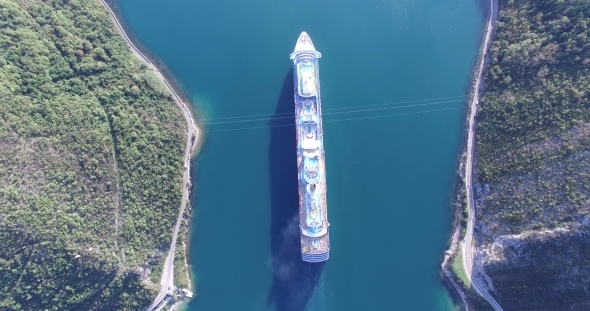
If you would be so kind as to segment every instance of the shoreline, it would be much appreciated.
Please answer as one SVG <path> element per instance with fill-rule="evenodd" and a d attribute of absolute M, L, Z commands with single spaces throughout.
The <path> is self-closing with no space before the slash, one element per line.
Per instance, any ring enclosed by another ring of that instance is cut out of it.
<path fill-rule="evenodd" d="M 175 101 L 183 111 L 183 115 L 186 111 L 190 119 L 190 123 L 187 119 L 187 125 L 191 124 L 197 136 L 191 148 L 192 155 L 196 155 L 195 151 L 199 151 L 202 144 L 202 133 L 204 133 L 198 114 L 193 111 L 195 109 L 190 105 L 185 104 L 191 101 L 181 85 L 176 81 L 163 64 L 156 60 L 154 60 L 156 57 L 148 52 L 141 50 L 133 40 L 131 35 L 126 33 L 124 25 L 119 19 L 116 8 L 112 0 L 99 0 L 103 6 L 107 9 L 117 31 L 123 38 L 134 55 L 152 69 L 160 81 L 164 83 L 169 90 L 172 96 Z"/>
<path fill-rule="evenodd" d="M 165 84 L 174 91 L 175 95 L 184 103 L 188 103 L 193 102 L 185 90 L 181 83 L 175 79 L 175 78 L 166 67 L 159 59 L 140 43 L 138 39 L 134 36 L 132 32 L 126 32 L 125 30 L 127 27 L 124 20 L 120 17 L 118 7 L 117 9 L 116 0 L 99 0 L 108 10 L 115 25 L 115 28 L 127 43 L 134 54 L 147 65 L 152 65 L 162 76 L 165 81 Z M 200 115 L 196 114 L 192 106 L 188 105 L 187 107 L 195 119 L 197 125 L 202 125 L 201 122 Z"/>
<path fill-rule="evenodd" d="M 190 105 L 186 104 L 189 100 L 184 101 L 179 93 L 183 95 L 184 92 L 178 83 L 168 82 L 168 79 L 174 81 L 166 71 L 163 65 L 158 62 L 154 62 L 147 56 L 145 52 L 142 53 L 127 34 L 114 11 L 109 5 L 108 0 L 100 0 L 100 3 L 107 9 L 115 28 L 129 47 L 133 55 L 145 64 L 154 72 L 156 76 L 169 90 L 175 102 L 180 109 L 185 119 L 187 127 L 185 132 L 187 137 L 184 157 L 183 190 L 182 200 L 173 234 L 169 252 L 164 265 L 164 270 L 162 274 L 161 286 L 161 290 L 148 310 L 150 310 L 162 300 L 168 292 L 166 288 L 172 286 L 174 259 L 174 255 L 178 233 L 185 213 L 187 203 L 191 203 L 188 198 L 194 186 L 191 180 L 190 173 L 192 157 L 196 155 L 202 146 L 203 138 L 203 132 L 201 127 L 196 124 Z M 187 268 L 187 276 L 189 283 L 189 290 L 193 290 L 192 285 L 192 275 L 188 261 L 188 249 L 185 242 L 189 241 L 189 235 L 187 234 L 183 243 L 185 255 L 184 258 L 184 263 Z M 188 224 L 185 232 L 190 232 Z"/>
<path fill-rule="evenodd" d="M 475 217 L 475 211 L 473 206 L 473 190 L 471 186 L 471 172 L 474 165 L 473 155 L 475 147 L 475 131 L 477 110 L 479 105 L 480 93 L 483 88 L 483 82 L 488 53 L 492 43 L 492 37 L 497 19 L 498 5 L 497 0 L 490 0 L 490 9 L 480 45 L 477 59 L 471 80 L 468 99 L 469 104 L 465 118 L 464 127 L 464 137 L 457 170 L 457 180 L 453 191 L 454 195 L 453 204 L 455 217 L 453 223 L 447 250 L 443 254 L 443 261 L 441 265 L 441 272 L 446 284 L 450 283 L 447 287 L 453 297 L 459 296 L 462 301 L 461 307 L 469 311 L 468 299 L 464 287 L 457 283 L 458 276 L 452 269 L 452 262 L 459 251 L 462 258 L 464 271 L 472 284 L 468 291 L 473 291 L 488 302 L 496 310 L 495 302 L 500 311 L 502 309 L 491 296 L 493 303 L 488 300 L 487 288 L 483 288 L 487 295 L 483 295 L 476 287 L 480 287 L 476 276 L 472 276 L 472 271 L 468 271 L 465 252 L 465 239 L 471 244 Z M 463 206 L 463 199 L 467 200 L 467 206 Z M 467 219 L 463 215 L 465 208 L 467 212 Z"/>

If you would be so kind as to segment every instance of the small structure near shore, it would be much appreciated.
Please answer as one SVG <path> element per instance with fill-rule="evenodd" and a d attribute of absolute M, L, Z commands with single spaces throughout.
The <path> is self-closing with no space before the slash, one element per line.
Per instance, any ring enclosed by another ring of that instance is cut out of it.
<path fill-rule="evenodd" d="M 184 293 L 185 297 L 190 299 L 193 298 L 193 293 L 187 289 L 182 289 L 181 291 Z"/>

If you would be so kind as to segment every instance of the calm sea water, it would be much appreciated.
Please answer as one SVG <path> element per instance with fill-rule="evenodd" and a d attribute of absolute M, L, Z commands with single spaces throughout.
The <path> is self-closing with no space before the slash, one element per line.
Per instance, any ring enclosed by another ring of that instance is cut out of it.
<path fill-rule="evenodd" d="M 159 58 L 192 98 L 208 124 L 204 148 L 195 163 L 192 231 L 190 254 L 197 294 L 188 310 L 452 310 L 452 303 L 439 277 L 439 266 L 452 223 L 451 196 L 461 141 L 466 102 L 459 96 L 466 96 L 483 28 L 484 12 L 478 0 L 279 0 L 118 0 L 117 4 L 123 20 L 142 46 Z M 327 171 L 329 217 L 331 225 L 331 259 L 324 265 L 308 265 L 300 261 L 295 218 L 297 211 L 295 132 L 292 122 L 293 94 L 290 54 L 301 31 L 307 31 L 323 56 L 320 63 Z"/>

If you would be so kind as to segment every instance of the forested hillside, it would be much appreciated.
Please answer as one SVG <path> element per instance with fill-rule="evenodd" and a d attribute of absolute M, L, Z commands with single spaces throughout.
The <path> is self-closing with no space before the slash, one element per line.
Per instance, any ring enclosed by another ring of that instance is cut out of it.
<path fill-rule="evenodd" d="M 149 270 L 161 260 L 161 250 L 167 250 L 180 202 L 186 124 L 179 109 L 156 76 L 136 59 L 116 32 L 104 8 L 95 0 L 0 0 L 0 310 L 137 310 L 151 302 L 157 287 L 150 285 Z M 152 274 L 152 281 L 159 285 L 159 276 Z"/>
<path fill-rule="evenodd" d="M 480 173 L 483 181 L 492 181 L 515 172 L 525 172 L 535 168 L 539 158 L 519 158 L 515 150 L 530 143 L 559 134 L 590 121 L 590 102 L 588 95 L 590 80 L 590 2 L 585 0 L 571 0 L 567 1 L 551 0 L 510 0 L 500 2 L 500 13 L 496 32 L 490 54 L 490 62 L 486 77 L 482 108 L 479 114 L 478 140 Z"/>
<path fill-rule="evenodd" d="M 590 0 L 500 0 L 497 26 L 489 58 L 477 127 L 477 233 L 478 261 L 483 261 L 486 273 L 490 276 L 493 284 L 492 292 L 504 310 L 590 310 L 590 197 L 590 42 Z"/>

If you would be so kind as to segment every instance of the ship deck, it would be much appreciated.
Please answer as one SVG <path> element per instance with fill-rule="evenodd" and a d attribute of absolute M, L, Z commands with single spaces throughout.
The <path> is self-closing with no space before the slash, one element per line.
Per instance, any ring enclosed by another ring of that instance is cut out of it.
<path fill-rule="evenodd" d="M 290 56 L 294 63 L 294 91 L 297 145 L 298 186 L 299 198 L 300 234 L 302 259 L 307 262 L 319 262 L 328 260 L 330 247 L 329 234 L 329 227 L 326 198 L 326 180 L 325 159 L 323 143 L 323 129 L 322 129 L 318 58 L 322 57 L 320 53 L 316 51 L 308 35 L 304 31 L 299 37 L 294 51 Z"/>
<path fill-rule="evenodd" d="M 329 227 L 328 222 L 328 217 L 326 199 L 326 181 L 324 177 L 321 182 L 317 186 L 322 193 L 321 200 L 320 211 L 322 214 L 322 218 L 324 222 L 321 227 L 326 233 L 318 237 L 311 237 L 306 235 L 302 232 L 301 235 L 301 245 L 303 253 L 314 254 L 320 254 L 329 252 L 329 233 L 327 233 Z M 305 196 L 305 184 L 300 177 L 298 182 L 299 198 L 299 207 L 301 231 L 307 231 L 309 229 L 306 224 L 305 207 L 305 200 L 303 199 Z M 324 155 L 322 151 L 319 162 L 319 167 L 320 171 L 325 172 L 325 166 Z M 303 171 L 303 160 L 299 164 L 299 172 Z"/>

